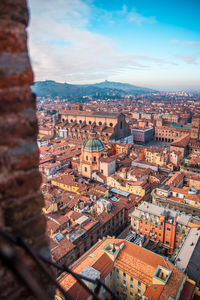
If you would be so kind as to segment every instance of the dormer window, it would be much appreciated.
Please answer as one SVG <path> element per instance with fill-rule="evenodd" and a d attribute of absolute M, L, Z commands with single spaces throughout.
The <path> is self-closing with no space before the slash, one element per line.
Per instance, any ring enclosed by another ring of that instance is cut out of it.
<path fill-rule="evenodd" d="M 163 283 L 164 284 L 166 284 L 168 280 L 171 275 L 172 271 L 162 266 L 158 265 L 158 266 L 153 275 L 155 283 L 159 281 Z"/>

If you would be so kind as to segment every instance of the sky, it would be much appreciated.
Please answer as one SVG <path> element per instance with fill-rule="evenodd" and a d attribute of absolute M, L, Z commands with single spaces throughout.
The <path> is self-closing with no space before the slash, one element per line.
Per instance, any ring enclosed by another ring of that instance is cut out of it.
<path fill-rule="evenodd" d="M 53 80 L 61 82 L 85 84 L 99 82 L 106 80 L 128 83 L 140 86 L 155 88 L 159 90 L 200 90 L 200 24 L 199 20 L 200 0 L 66 0 L 28 0 L 30 11 L 30 20 L 28 30 L 28 42 L 31 60 L 36 81 L 41 80 Z"/>

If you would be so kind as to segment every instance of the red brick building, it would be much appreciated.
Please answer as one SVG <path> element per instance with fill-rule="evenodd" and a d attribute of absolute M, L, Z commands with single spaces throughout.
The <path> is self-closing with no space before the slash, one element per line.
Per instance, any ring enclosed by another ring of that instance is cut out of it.
<path fill-rule="evenodd" d="M 133 229 L 139 234 L 145 235 L 149 237 L 155 241 L 159 241 L 168 249 L 169 253 L 173 253 L 174 249 L 178 246 L 183 237 L 189 232 L 189 228 L 187 225 L 190 219 L 190 216 L 185 214 L 180 214 L 173 210 L 163 208 L 153 204 L 149 203 L 143 202 L 131 213 L 131 224 Z"/>

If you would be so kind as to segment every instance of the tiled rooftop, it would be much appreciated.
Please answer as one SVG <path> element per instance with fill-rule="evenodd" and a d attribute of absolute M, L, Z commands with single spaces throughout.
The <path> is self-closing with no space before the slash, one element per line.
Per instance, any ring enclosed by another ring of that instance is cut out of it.
<path fill-rule="evenodd" d="M 145 249 L 123 240 L 107 238 L 105 241 L 99 243 L 99 246 L 95 248 L 92 254 L 90 253 L 82 259 L 78 265 L 76 263 L 73 270 L 78 273 L 82 272 L 86 267 L 91 267 L 100 272 L 102 279 L 112 270 L 114 266 L 111 258 L 104 251 L 105 246 L 109 243 L 115 244 L 116 247 L 122 245 L 118 255 L 115 261 L 115 266 L 124 272 L 146 284 L 151 285 L 153 280 L 153 275 L 159 265 L 160 266 L 166 268 L 171 274 L 169 278 L 164 287 L 160 288 L 158 285 L 153 285 L 152 289 L 147 291 L 148 294 L 151 294 L 153 290 L 155 291 L 155 297 L 152 299 L 160 299 L 167 300 L 170 296 L 174 298 L 176 294 L 178 288 L 183 278 L 184 274 L 162 257 L 151 252 Z M 60 284 L 73 296 L 77 296 L 77 292 L 73 288 L 77 281 L 70 275 L 66 275 L 60 280 Z M 153 289 L 154 286 L 156 289 Z"/>

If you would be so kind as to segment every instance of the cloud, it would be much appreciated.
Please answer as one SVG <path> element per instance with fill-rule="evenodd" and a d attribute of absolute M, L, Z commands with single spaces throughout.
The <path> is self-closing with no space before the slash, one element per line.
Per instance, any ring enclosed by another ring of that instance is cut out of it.
<path fill-rule="evenodd" d="M 125 53 L 118 51 L 116 46 L 111 39 L 99 34 L 92 32 L 87 29 L 92 12 L 88 4 L 80 0 L 42 0 L 29 0 L 31 19 L 30 25 L 28 29 L 29 35 L 29 42 L 30 54 L 36 80 L 43 80 L 50 79 L 63 82 L 68 81 L 101 80 L 118 72 L 126 72 L 126 70 L 146 70 L 150 68 L 151 63 L 162 63 L 162 60 L 136 53 Z M 127 8 L 125 6 L 122 11 L 126 12 Z"/>
<path fill-rule="evenodd" d="M 122 7 L 122 9 L 117 11 L 116 13 L 119 15 L 126 15 L 128 13 L 128 9 L 127 5 L 124 4 Z"/>
<path fill-rule="evenodd" d="M 35 26 L 35 23 L 43 18 L 47 21 L 49 20 L 53 20 L 57 23 L 62 24 L 69 23 L 74 26 L 79 27 L 86 26 L 88 23 L 88 18 L 90 14 L 90 6 L 86 3 L 80 0 L 42 0 L 44 1 L 38 0 L 28 0 L 29 6 L 31 10 L 31 21 Z"/>
<path fill-rule="evenodd" d="M 184 41 L 174 40 L 169 41 L 173 44 L 177 44 L 185 46 L 189 46 L 200 47 L 200 42 L 196 41 Z"/>
<path fill-rule="evenodd" d="M 199 55 L 197 54 L 193 54 L 195 55 L 175 55 L 175 57 L 185 62 L 185 63 L 192 64 L 197 64 L 197 60 Z"/>
<path fill-rule="evenodd" d="M 146 17 L 136 11 L 136 9 L 134 8 L 130 10 L 129 10 L 127 5 L 123 5 L 121 10 L 120 10 L 116 12 L 118 15 L 125 16 L 129 23 L 134 23 L 138 26 L 140 26 L 144 23 L 148 24 L 152 24 L 156 23 L 156 20 L 155 16 Z"/>
<path fill-rule="evenodd" d="M 148 24 L 152 24 L 156 23 L 156 18 L 154 16 L 146 17 L 140 14 L 134 9 L 133 10 L 132 9 L 130 13 L 129 11 L 127 18 L 128 18 L 128 22 L 132 22 L 136 24 L 137 26 L 141 26 L 144 23 Z"/>

